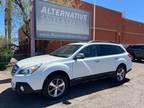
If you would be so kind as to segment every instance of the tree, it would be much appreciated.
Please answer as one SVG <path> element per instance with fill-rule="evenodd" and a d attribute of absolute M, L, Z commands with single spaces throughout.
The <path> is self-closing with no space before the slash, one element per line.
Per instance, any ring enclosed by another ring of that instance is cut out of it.
<path fill-rule="evenodd" d="M 2 0 L 0 0 L 0 7 L 2 4 Z"/>
<path fill-rule="evenodd" d="M 10 0 L 6 0 L 5 13 L 5 37 L 10 40 L 11 40 L 12 24 L 12 17 L 11 13 L 12 9 L 12 1 Z"/>
<path fill-rule="evenodd" d="M 13 55 L 13 53 L 11 47 L 9 47 L 8 48 L 6 44 L 10 44 L 8 45 L 10 46 L 11 42 L 4 38 L 4 36 L 0 36 L 0 69 L 1 69 L 6 65 L 8 64 L 10 60 Z"/>
<path fill-rule="evenodd" d="M 4 37 L 5 36 L 0 35 L 0 49 L 2 47 L 6 47 L 12 43 Z"/>
<path fill-rule="evenodd" d="M 17 7 L 17 11 L 18 17 L 21 17 L 22 18 L 23 26 L 21 28 L 23 32 L 27 38 L 30 38 L 30 27 L 29 22 L 30 24 L 29 11 L 30 13 L 29 6 L 30 8 L 29 4 L 29 0 L 13 0 L 14 5 Z"/>
<path fill-rule="evenodd" d="M 12 24 L 13 23 L 12 18 L 14 17 L 18 17 L 15 19 L 22 19 L 21 22 L 22 27 L 21 28 L 23 32 L 25 35 L 25 36 L 30 37 L 30 31 L 29 20 L 30 22 L 29 17 L 29 0 L 6 0 L 5 11 L 5 37 L 9 39 L 10 40 L 11 40 Z M 13 14 L 12 12 L 14 12 L 14 16 Z M 0 4 L 1 2 L 1 0 L 0 0 Z"/>

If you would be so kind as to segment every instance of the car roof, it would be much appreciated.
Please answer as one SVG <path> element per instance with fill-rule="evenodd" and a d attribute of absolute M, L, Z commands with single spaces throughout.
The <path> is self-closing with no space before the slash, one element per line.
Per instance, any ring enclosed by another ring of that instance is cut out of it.
<path fill-rule="evenodd" d="M 72 43 L 69 45 L 92 45 L 99 44 L 112 45 L 120 46 L 122 44 L 117 43 L 107 42 L 80 42 L 76 43 Z"/>

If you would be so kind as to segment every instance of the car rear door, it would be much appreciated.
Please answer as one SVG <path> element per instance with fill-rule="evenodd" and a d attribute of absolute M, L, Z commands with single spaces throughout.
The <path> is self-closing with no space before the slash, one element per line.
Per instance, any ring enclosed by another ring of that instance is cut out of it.
<path fill-rule="evenodd" d="M 139 45 L 139 46 L 137 50 L 137 58 L 144 58 L 144 46 L 143 45 Z"/>
<path fill-rule="evenodd" d="M 134 45 L 132 48 L 132 52 L 131 50 L 132 56 L 133 54 L 135 58 L 141 58 L 143 50 L 142 51 L 142 46 L 140 45 Z"/>
<path fill-rule="evenodd" d="M 101 73 L 111 72 L 116 71 L 118 64 L 119 66 L 118 62 L 119 64 L 118 60 L 122 57 L 122 53 L 126 52 L 118 46 L 114 45 L 105 45 L 101 44 L 103 45 L 99 45 L 98 54 L 98 58 L 100 59 L 99 64 L 101 67 L 98 68 L 101 68 Z"/>

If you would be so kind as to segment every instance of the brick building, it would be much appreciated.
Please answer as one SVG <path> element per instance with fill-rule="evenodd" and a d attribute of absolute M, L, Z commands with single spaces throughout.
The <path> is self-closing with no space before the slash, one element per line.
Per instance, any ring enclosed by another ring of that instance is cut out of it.
<path fill-rule="evenodd" d="M 95 18 L 96 24 L 96 28 L 95 39 L 98 40 L 103 40 L 114 41 L 119 42 L 123 44 L 133 44 L 144 43 L 144 23 L 139 22 L 123 18 L 122 13 L 99 6 L 96 6 L 96 20 Z M 83 1 L 75 0 L 70 0 L 70 2 L 71 3 L 67 3 L 69 0 L 60 0 L 61 2 L 58 3 L 63 4 L 63 5 L 67 4 L 72 7 L 77 8 L 88 11 L 91 15 L 90 22 L 91 22 L 90 27 L 90 34 L 92 40 L 93 36 L 93 21 L 94 21 L 93 17 L 94 5 Z M 70 41 L 61 41 L 55 40 L 51 41 L 45 40 L 37 40 L 36 43 L 36 50 L 43 53 L 48 53 L 65 44 L 70 43 Z M 19 35 L 19 39 L 22 40 L 23 40 L 24 36 L 20 29 Z M 69 4 L 72 3 L 72 5 Z M 54 3 L 54 0 L 53 1 Z"/>

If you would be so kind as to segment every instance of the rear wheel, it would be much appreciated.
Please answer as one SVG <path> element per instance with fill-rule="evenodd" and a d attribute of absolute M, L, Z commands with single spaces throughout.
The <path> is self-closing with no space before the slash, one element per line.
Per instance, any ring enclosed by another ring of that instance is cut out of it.
<path fill-rule="evenodd" d="M 141 58 L 137 58 L 137 61 L 140 62 L 141 62 Z"/>
<path fill-rule="evenodd" d="M 125 66 L 119 66 L 116 71 L 116 81 L 119 82 L 123 82 L 125 80 L 126 74 L 126 70 Z"/>
<path fill-rule="evenodd" d="M 43 91 L 43 95 L 50 99 L 55 99 L 53 100 L 58 99 L 59 99 L 63 97 L 66 93 L 69 87 L 68 79 L 65 77 L 61 75 L 55 75 L 47 79 L 44 85 Z"/>

